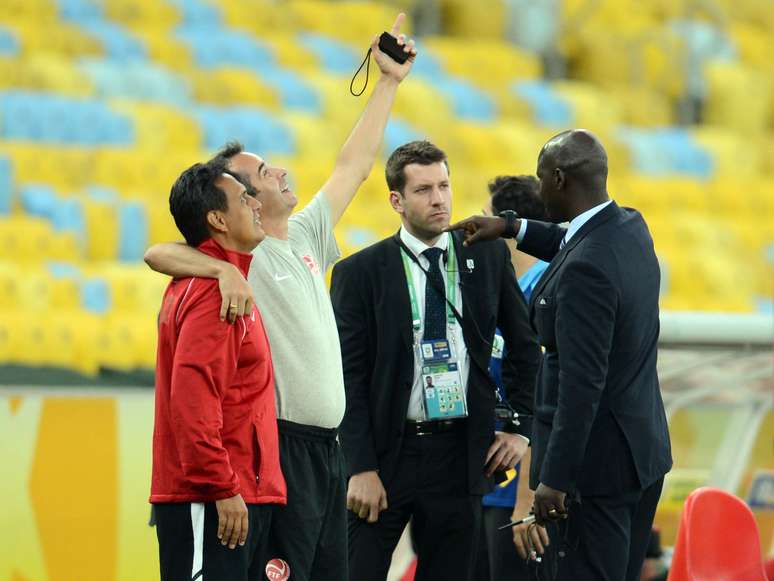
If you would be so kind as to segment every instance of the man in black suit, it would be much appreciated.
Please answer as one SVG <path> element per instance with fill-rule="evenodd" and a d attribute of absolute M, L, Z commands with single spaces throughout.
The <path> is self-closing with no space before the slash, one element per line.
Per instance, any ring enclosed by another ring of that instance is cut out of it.
<path fill-rule="evenodd" d="M 559 540 L 565 544 L 558 575 L 559 580 L 638 581 L 663 480 L 672 463 L 668 429 L 656 371 L 659 319 L 658 296 L 660 271 L 647 225 L 637 211 L 620 207 L 606 194 L 607 156 L 602 144 L 587 131 L 575 130 L 558 134 L 542 148 L 538 161 L 541 195 L 552 222 L 569 221 L 569 228 L 506 217 L 474 217 L 451 227 L 465 230 L 467 245 L 501 236 L 517 238 L 519 250 L 550 262 L 530 301 L 530 317 L 545 351 L 537 383 L 532 439 L 531 488 L 536 489 L 534 510 L 539 523 L 560 519 Z"/>
<path fill-rule="evenodd" d="M 443 233 L 451 215 L 451 191 L 446 154 L 428 142 L 412 142 L 397 149 L 387 162 L 386 175 L 391 204 L 402 220 L 400 232 L 343 260 L 333 270 L 331 295 L 341 340 L 347 408 L 339 433 L 350 475 L 348 488 L 350 576 L 353 581 L 385 580 L 393 551 L 409 519 L 413 518 L 418 554 L 417 581 L 471 579 L 481 512 L 481 495 L 491 490 L 494 474 L 513 467 L 527 449 L 535 378 L 540 353 L 534 333 L 529 327 L 525 301 L 517 284 L 506 245 L 500 240 L 472 248 L 462 247 L 462 236 Z M 517 422 L 507 422 L 503 432 L 495 432 L 495 387 L 487 373 L 495 327 L 499 327 L 507 345 L 503 373 L 509 407 L 521 416 Z"/>

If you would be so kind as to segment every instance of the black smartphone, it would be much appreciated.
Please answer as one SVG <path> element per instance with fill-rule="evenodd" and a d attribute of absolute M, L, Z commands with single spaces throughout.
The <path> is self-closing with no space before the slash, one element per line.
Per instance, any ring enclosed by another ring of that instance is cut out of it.
<path fill-rule="evenodd" d="M 399 64 L 405 63 L 409 56 L 409 53 L 403 51 L 404 47 L 398 44 L 397 39 L 387 32 L 383 32 L 380 36 L 379 43 L 379 49 Z"/>

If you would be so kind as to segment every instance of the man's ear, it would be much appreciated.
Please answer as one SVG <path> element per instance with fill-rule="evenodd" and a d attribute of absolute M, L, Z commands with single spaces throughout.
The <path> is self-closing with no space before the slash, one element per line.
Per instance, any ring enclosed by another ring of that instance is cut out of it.
<path fill-rule="evenodd" d="M 555 168 L 554 173 L 554 177 L 556 188 L 562 190 L 566 185 L 566 176 L 562 169 L 558 168 Z"/>
<path fill-rule="evenodd" d="M 390 203 L 394 210 L 399 214 L 403 215 L 403 197 L 401 193 L 397 191 L 390 191 Z"/>
<path fill-rule="evenodd" d="M 210 227 L 219 232 L 226 233 L 228 229 L 223 213 L 217 210 L 211 210 L 207 215 L 207 221 Z"/>

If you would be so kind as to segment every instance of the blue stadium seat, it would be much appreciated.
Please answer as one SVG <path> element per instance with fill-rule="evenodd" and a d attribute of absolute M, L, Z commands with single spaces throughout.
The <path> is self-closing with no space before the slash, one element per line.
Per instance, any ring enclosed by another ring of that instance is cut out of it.
<path fill-rule="evenodd" d="M 148 245 L 148 218 L 144 204 L 136 201 L 128 201 L 119 203 L 118 207 L 119 243 L 118 256 L 121 261 L 134 262 L 142 260 L 145 251 Z"/>
<path fill-rule="evenodd" d="M 112 188 L 101 186 L 92 185 L 86 188 L 86 191 L 90 199 L 103 203 L 118 203 L 120 196 L 118 192 Z"/>
<path fill-rule="evenodd" d="M 222 15 L 218 7 L 201 0 L 167 0 L 172 4 L 178 8 L 183 15 L 185 26 L 213 26 L 217 24 L 222 24 Z"/>
<path fill-rule="evenodd" d="M 571 106 L 565 99 L 556 93 L 548 83 L 537 81 L 519 81 L 511 84 L 511 92 L 529 104 L 536 122 L 543 125 L 567 127 L 573 124 L 574 116 Z"/>
<path fill-rule="evenodd" d="M 712 24 L 695 20 L 676 20 L 671 23 L 671 30 L 681 37 L 688 53 L 685 57 L 691 65 L 686 68 L 687 81 L 689 93 L 697 98 L 706 96 L 706 84 L 704 78 L 704 64 L 712 60 L 734 61 L 737 57 L 737 51 L 730 39 L 719 29 Z"/>
<path fill-rule="evenodd" d="M 64 20 L 78 23 L 82 23 L 102 20 L 104 15 L 101 3 L 96 2 L 92 0 L 57 0 L 59 16 Z"/>
<path fill-rule="evenodd" d="M 225 29 L 214 29 L 209 27 L 181 26 L 176 31 L 176 37 L 188 45 L 197 64 L 204 68 L 214 68 L 226 65 L 231 65 L 252 68 L 260 64 L 273 65 L 276 61 L 274 53 L 270 46 L 263 43 L 243 32 Z"/>
<path fill-rule="evenodd" d="M 634 169 L 641 173 L 652 176 L 664 176 L 678 174 L 693 176 L 699 178 L 709 178 L 713 172 L 713 160 L 711 155 L 697 144 L 686 130 L 678 128 L 664 128 L 652 130 L 627 127 L 621 127 L 616 135 L 629 149 Z"/>
<path fill-rule="evenodd" d="M 247 149 L 263 154 L 288 155 L 294 154 L 296 150 L 294 138 L 290 127 L 278 121 L 268 113 L 254 108 L 230 108 L 200 107 L 193 110 L 205 134 L 205 147 L 209 149 L 217 149 L 230 140 L 237 139 L 241 141 Z"/>
<path fill-rule="evenodd" d="M 28 184 L 20 189 L 20 199 L 22 207 L 27 214 L 34 216 L 41 217 L 53 222 L 54 216 L 58 202 L 55 191 L 49 186 L 41 184 Z"/>
<path fill-rule="evenodd" d="M 416 47 L 417 53 L 422 55 L 418 58 L 412 66 L 411 77 L 421 77 L 431 83 L 437 79 L 446 76 L 442 62 L 435 56 L 424 48 L 420 42 L 416 42 Z"/>
<path fill-rule="evenodd" d="M 91 100 L 80 100 L 40 93 L 21 91 L 0 92 L 0 135 L 9 139 L 27 140 L 87 145 L 102 145 L 106 144 L 127 145 L 134 142 L 134 135 L 132 123 L 128 118 L 109 109 L 105 103 Z"/>
<path fill-rule="evenodd" d="M 120 61 L 127 61 L 147 58 L 147 49 L 143 41 L 132 34 L 123 27 L 115 23 L 103 21 L 80 22 L 80 26 L 90 35 L 97 38 L 102 44 L 105 50 L 106 55 L 113 59 Z"/>
<path fill-rule="evenodd" d="M 81 304 L 84 310 L 97 314 L 106 314 L 110 309 L 112 304 L 109 285 L 105 279 L 100 277 L 92 277 L 83 280 L 80 287 L 81 295 Z"/>
<path fill-rule="evenodd" d="M 385 130 L 383 153 L 386 158 L 396 149 L 400 146 L 411 141 L 422 139 L 423 135 L 415 128 L 406 122 L 393 117 L 389 121 Z"/>
<path fill-rule="evenodd" d="M 55 191 L 47 185 L 28 184 L 21 188 L 19 197 L 23 208 L 29 215 L 43 218 L 50 221 L 55 230 L 60 231 L 74 232 L 80 241 L 84 241 L 86 233 L 86 221 L 81 201 L 76 198 L 62 198 L 56 195 Z"/>
<path fill-rule="evenodd" d="M 19 42 L 14 33 L 10 30 L 4 27 L 0 27 L 0 55 L 5 55 L 14 56 L 18 54 L 19 50 Z"/>
<path fill-rule="evenodd" d="M 191 99 L 191 93 L 189 85 L 186 79 L 160 65 L 143 62 L 128 63 L 118 66 L 108 60 L 92 59 L 83 59 L 79 64 L 80 69 L 88 75 L 95 87 L 95 91 L 98 96 L 106 98 L 125 97 L 143 100 L 150 100 L 181 105 L 189 103 Z"/>
<path fill-rule="evenodd" d="M 0 157 L 0 214 L 8 214 L 11 210 L 13 194 L 13 170 L 11 162 L 7 157 Z"/>
<path fill-rule="evenodd" d="M 321 100 L 314 88 L 310 85 L 299 75 L 291 71 L 271 66 L 259 65 L 254 68 L 259 77 L 279 92 L 283 107 L 300 110 L 314 114 L 322 114 Z"/>
<path fill-rule="evenodd" d="M 487 122 L 492 121 L 498 116 L 497 107 L 493 99 L 489 94 L 467 82 L 450 76 L 436 78 L 433 82 L 436 88 L 445 94 L 451 102 L 456 115 L 464 119 Z"/>
<path fill-rule="evenodd" d="M 321 35 L 309 33 L 303 33 L 298 36 L 299 42 L 305 47 L 315 54 L 324 68 L 333 73 L 344 74 L 353 74 L 365 55 L 359 56 L 349 45 Z"/>

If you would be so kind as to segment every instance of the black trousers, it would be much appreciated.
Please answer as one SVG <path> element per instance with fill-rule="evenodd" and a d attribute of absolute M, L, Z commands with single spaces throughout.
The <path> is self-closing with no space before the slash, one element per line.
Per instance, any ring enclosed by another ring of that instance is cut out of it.
<path fill-rule="evenodd" d="M 383 581 L 387 577 L 392 554 L 409 519 L 413 517 L 413 530 L 418 557 L 416 581 L 471 581 L 481 520 L 481 496 L 468 494 L 465 430 L 423 436 L 405 435 L 398 468 L 393 479 L 386 485 L 388 508 L 380 513 L 378 522 L 371 524 L 349 512 L 349 564 L 351 581 Z"/>
<path fill-rule="evenodd" d="M 283 558 L 288 564 L 292 581 L 347 581 L 346 469 L 336 430 L 304 425 L 278 419 L 280 460 L 287 487 L 287 505 L 276 507 L 272 521 L 270 544 L 273 557 Z"/>
<path fill-rule="evenodd" d="M 271 518 L 275 505 L 264 505 L 248 504 L 248 536 L 244 546 L 237 545 L 233 550 L 224 545 L 217 539 L 218 517 L 215 502 L 205 503 L 161 503 L 153 505 L 159 549 L 161 581 L 190 581 L 202 578 L 215 581 L 259 581 L 263 579 L 266 562 L 266 546 Z"/>
<path fill-rule="evenodd" d="M 581 504 L 572 504 L 568 520 L 557 523 L 557 533 L 552 541 L 564 555 L 558 559 L 558 581 L 638 581 L 647 549 L 653 521 L 663 485 L 662 478 L 644 490 L 637 490 L 615 497 L 581 497 Z"/>

